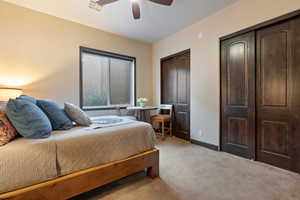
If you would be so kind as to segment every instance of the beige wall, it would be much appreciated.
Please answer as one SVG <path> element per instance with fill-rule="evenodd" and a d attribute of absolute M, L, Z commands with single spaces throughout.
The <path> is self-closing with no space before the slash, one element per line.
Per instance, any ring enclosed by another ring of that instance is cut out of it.
<path fill-rule="evenodd" d="M 232 5 L 205 19 L 153 45 L 154 81 L 154 94 L 157 102 L 160 102 L 160 68 L 159 59 L 169 55 L 186 49 L 191 48 L 191 138 L 217 145 L 219 144 L 219 37 L 235 32 L 239 30 L 256 24 L 287 13 L 295 10 L 300 9 L 300 0 L 240 0 Z M 202 39 L 198 36 L 202 32 Z M 202 135 L 200 133 L 201 129 Z"/>
<path fill-rule="evenodd" d="M 31 10 L 0 1 L 0 83 L 14 82 L 8 84 L 9 86 L 18 85 L 27 93 L 36 97 L 53 99 L 57 101 L 61 104 L 66 101 L 72 102 L 78 104 L 79 102 L 79 46 L 83 46 L 132 56 L 137 58 L 137 95 L 148 97 L 151 101 L 153 92 L 152 73 L 152 61 L 151 52 L 152 48 L 151 44 L 146 43 L 130 39 L 75 23 L 54 17 Z"/>

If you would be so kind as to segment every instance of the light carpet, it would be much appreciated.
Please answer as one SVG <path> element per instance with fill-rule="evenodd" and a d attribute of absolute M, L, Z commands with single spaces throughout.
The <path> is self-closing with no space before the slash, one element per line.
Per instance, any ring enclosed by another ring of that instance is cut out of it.
<path fill-rule="evenodd" d="M 85 199 L 88 200 L 185 200 L 284 200 L 300 200 L 300 175 L 265 164 L 238 157 L 222 152 L 218 152 L 174 138 L 168 138 L 158 143 L 157 147 L 160 151 L 160 178 L 152 179 L 147 177 L 143 171 L 108 185 L 102 187 L 74 198 L 73 200 Z"/>

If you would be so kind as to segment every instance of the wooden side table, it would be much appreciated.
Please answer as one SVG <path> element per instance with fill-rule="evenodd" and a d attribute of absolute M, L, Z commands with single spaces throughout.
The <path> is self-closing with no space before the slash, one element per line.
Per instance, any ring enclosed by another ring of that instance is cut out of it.
<path fill-rule="evenodd" d="M 128 110 L 134 110 L 138 121 L 143 121 L 149 123 L 150 123 L 150 111 L 153 110 L 157 110 L 158 108 L 159 107 L 151 106 L 145 106 L 143 107 L 139 106 L 135 106 L 133 107 L 127 107 Z"/>

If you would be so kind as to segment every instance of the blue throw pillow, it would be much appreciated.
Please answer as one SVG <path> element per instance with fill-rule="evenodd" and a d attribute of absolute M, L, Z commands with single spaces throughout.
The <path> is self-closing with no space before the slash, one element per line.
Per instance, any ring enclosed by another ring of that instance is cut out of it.
<path fill-rule="evenodd" d="M 49 119 L 54 130 L 67 130 L 73 127 L 73 123 L 72 122 L 68 117 L 63 109 L 56 103 L 52 101 L 48 100 L 37 100 L 37 104 L 43 111 L 46 114 Z"/>
<path fill-rule="evenodd" d="M 16 99 L 19 99 L 27 101 L 32 103 L 35 104 L 37 103 L 37 100 L 33 97 L 32 97 L 25 95 L 21 95 Z"/>
<path fill-rule="evenodd" d="M 10 99 L 6 107 L 6 113 L 10 121 L 16 129 L 20 135 L 21 135 L 26 138 L 46 138 L 50 136 L 52 131 L 52 127 L 50 122 L 46 115 L 45 115 L 41 109 L 34 104 L 24 100 L 20 99 Z"/>

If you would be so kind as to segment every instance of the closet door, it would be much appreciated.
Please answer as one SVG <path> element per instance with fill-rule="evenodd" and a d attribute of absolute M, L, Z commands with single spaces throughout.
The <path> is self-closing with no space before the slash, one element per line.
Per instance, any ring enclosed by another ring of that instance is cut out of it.
<path fill-rule="evenodd" d="M 176 67 L 177 73 L 177 100 L 175 104 L 174 103 L 175 121 L 176 119 L 175 127 L 175 131 L 174 135 L 175 135 L 186 140 L 190 140 L 190 52 L 188 52 L 182 55 L 174 57 L 175 60 L 174 65 Z"/>
<path fill-rule="evenodd" d="M 227 152 L 248 158 L 253 159 L 255 158 L 255 93 L 255 33 L 251 32 L 240 36 L 222 41 L 221 46 L 221 112 L 222 150 Z"/>
<path fill-rule="evenodd" d="M 174 109 L 173 130 L 173 134 L 178 137 L 182 138 L 186 140 L 190 140 L 190 51 L 188 50 L 170 56 L 161 60 L 161 102 L 164 104 L 172 104 Z"/>
<path fill-rule="evenodd" d="M 261 161 L 283 168 L 291 170 L 296 169 L 296 149 L 297 143 L 296 138 L 299 138 L 299 112 L 300 98 L 299 89 L 300 73 L 299 50 L 299 20 L 289 20 L 289 21 L 266 28 L 262 29 L 257 32 L 257 132 L 257 160 Z"/>

